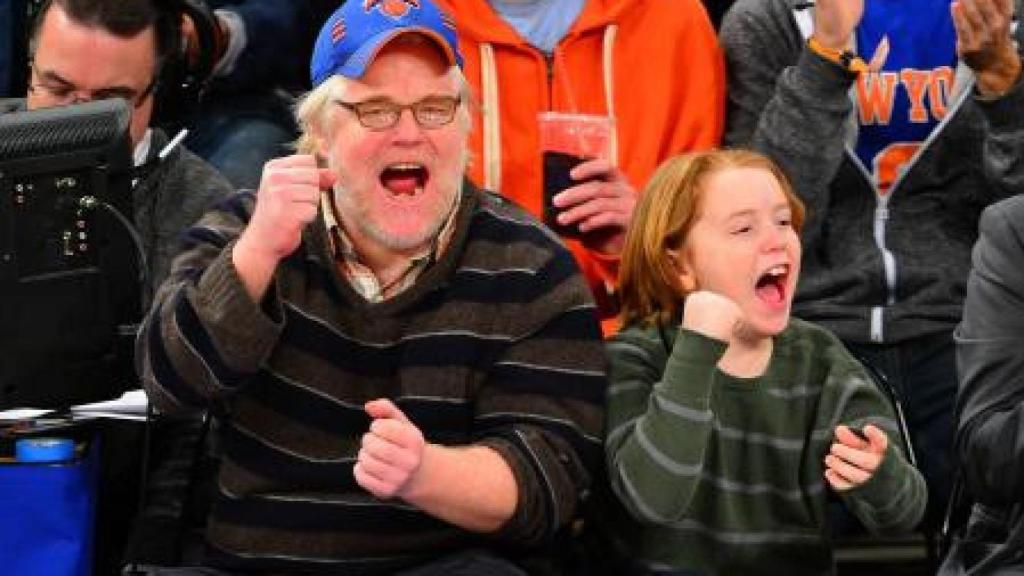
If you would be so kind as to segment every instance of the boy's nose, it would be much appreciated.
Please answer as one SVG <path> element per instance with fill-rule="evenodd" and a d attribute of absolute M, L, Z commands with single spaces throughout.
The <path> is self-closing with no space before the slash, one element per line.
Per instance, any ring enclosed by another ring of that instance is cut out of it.
<path fill-rule="evenodd" d="M 762 239 L 762 247 L 768 251 L 777 251 L 785 248 L 786 242 L 786 231 L 774 224 L 765 228 L 767 230 Z"/>

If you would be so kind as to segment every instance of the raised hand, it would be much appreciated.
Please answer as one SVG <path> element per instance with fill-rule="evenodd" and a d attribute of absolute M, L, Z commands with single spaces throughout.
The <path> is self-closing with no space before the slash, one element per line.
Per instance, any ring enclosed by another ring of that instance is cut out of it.
<path fill-rule="evenodd" d="M 1013 0 L 955 0 L 950 6 L 957 37 L 957 54 L 977 75 L 979 92 L 985 95 L 999 95 L 1008 90 L 1020 77 L 1021 61 L 1010 34 L 1010 28 L 1013 12 Z"/>
<path fill-rule="evenodd" d="M 835 439 L 825 460 L 826 469 L 824 475 L 830 486 L 837 491 L 849 490 L 866 482 L 872 476 L 884 459 L 888 444 L 888 439 L 885 433 L 876 426 L 869 424 L 863 428 L 863 437 L 844 425 L 836 426 Z"/>
<path fill-rule="evenodd" d="M 316 160 L 312 155 L 294 155 L 271 160 L 265 165 L 253 215 L 232 251 L 233 264 L 247 292 L 254 302 L 259 302 L 265 295 L 280 260 L 295 250 L 299 245 L 303 228 L 316 217 L 322 190 L 330 189 L 336 178 L 329 170 L 318 168 Z"/>
<path fill-rule="evenodd" d="M 322 191 L 330 188 L 334 181 L 334 176 L 329 170 L 318 167 L 315 157 L 311 155 L 294 155 L 270 160 L 264 167 L 254 213 L 245 231 L 249 247 L 279 260 L 293 252 L 300 242 L 303 228 L 316 217 Z"/>
<path fill-rule="evenodd" d="M 695 291 L 686 296 L 682 327 L 715 339 L 731 343 L 746 340 L 748 336 L 743 313 L 740 307 L 729 298 L 710 291 Z"/>
<path fill-rule="evenodd" d="M 637 193 L 620 170 L 612 166 L 607 159 L 597 158 L 580 163 L 569 173 L 573 179 L 582 182 L 559 193 L 551 200 L 560 211 L 557 218 L 560 224 L 575 226 L 583 233 L 583 242 L 587 247 L 602 253 L 618 255 L 621 251 L 626 231 L 636 203 Z"/>
<path fill-rule="evenodd" d="M 421 432 L 394 403 L 386 399 L 379 399 L 367 403 L 364 408 L 373 421 L 368 432 L 364 434 L 354 469 L 355 478 L 358 484 L 376 497 L 384 499 L 403 496 L 419 470 L 427 444 Z"/>
<path fill-rule="evenodd" d="M 820 43 L 826 47 L 838 50 L 843 50 L 849 46 L 851 36 L 862 18 L 864 10 L 864 0 L 816 0 L 814 8 L 814 28 L 813 35 Z"/>

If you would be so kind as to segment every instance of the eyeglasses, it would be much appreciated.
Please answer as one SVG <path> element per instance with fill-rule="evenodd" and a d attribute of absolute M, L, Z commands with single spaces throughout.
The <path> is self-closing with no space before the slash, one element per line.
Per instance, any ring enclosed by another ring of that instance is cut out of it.
<path fill-rule="evenodd" d="M 115 98 L 121 98 L 132 104 L 135 109 L 141 107 L 149 95 L 154 91 L 158 78 L 155 76 L 141 92 L 127 88 L 117 87 L 100 89 L 92 91 L 79 90 L 72 85 L 63 82 L 46 80 L 39 80 L 29 84 L 28 90 L 34 93 L 38 93 L 54 105 L 66 105 Z"/>
<path fill-rule="evenodd" d="M 394 127 L 398 122 L 404 109 L 410 109 L 418 125 L 425 129 L 436 129 L 451 123 L 457 109 L 461 102 L 461 96 L 431 96 L 405 106 L 386 99 L 373 99 L 361 102 L 351 103 L 333 99 L 334 103 L 354 113 L 362 126 L 371 130 L 384 130 Z"/>

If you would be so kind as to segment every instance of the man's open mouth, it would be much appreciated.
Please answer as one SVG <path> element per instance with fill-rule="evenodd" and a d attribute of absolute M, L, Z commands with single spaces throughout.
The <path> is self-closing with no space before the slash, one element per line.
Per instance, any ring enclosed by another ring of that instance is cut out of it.
<path fill-rule="evenodd" d="M 395 195 L 415 196 L 424 190 L 430 174 L 424 165 L 417 163 L 395 163 L 385 167 L 380 176 L 380 183 Z"/>

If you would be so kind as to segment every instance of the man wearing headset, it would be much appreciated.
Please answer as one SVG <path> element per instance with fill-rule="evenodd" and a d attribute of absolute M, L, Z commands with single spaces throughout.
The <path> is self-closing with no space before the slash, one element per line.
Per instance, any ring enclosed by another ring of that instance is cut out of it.
<path fill-rule="evenodd" d="M 26 108 L 38 109 L 109 98 L 122 98 L 131 106 L 130 137 L 138 178 L 132 192 L 133 219 L 149 263 L 149 285 L 142 288 L 142 306 L 148 305 L 148 296 L 167 274 L 173 257 L 178 250 L 182 231 L 231 189 L 229 183 L 209 165 L 170 139 L 159 129 L 151 128 L 155 93 L 160 90 L 160 72 L 177 49 L 180 15 L 159 9 L 156 0 L 49 0 L 43 4 L 33 25 L 29 46 L 30 64 L 26 99 L 0 101 L 0 113 Z M 126 536 L 135 501 L 122 497 L 138 469 L 139 427 L 103 437 L 104 452 L 100 483 L 97 547 L 97 573 L 112 573 Z M 32 365 L 26 370 L 42 379 L 47 367 Z M 111 374 L 111 386 L 123 384 L 123 380 Z"/>
<path fill-rule="evenodd" d="M 169 144 L 168 135 L 149 126 L 153 111 L 155 91 L 159 89 L 160 71 L 176 47 L 177 16 L 161 13 L 152 0 L 54 0 L 43 5 L 36 20 L 30 42 L 30 71 L 25 104 L 28 110 L 114 97 L 124 98 L 132 107 L 130 134 L 136 166 L 147 167 L 146 176 L 133 190 L 134 222 L 140 233 L 152 268 L 150 276 L 153 286 L 158 285 L 167 274 L 181 230 L 193 222 L 218 199 L 231 191 L 229 184 L 207 164 L 179 146 L 168 149 L 162 160 L 157 157 Z"/>

